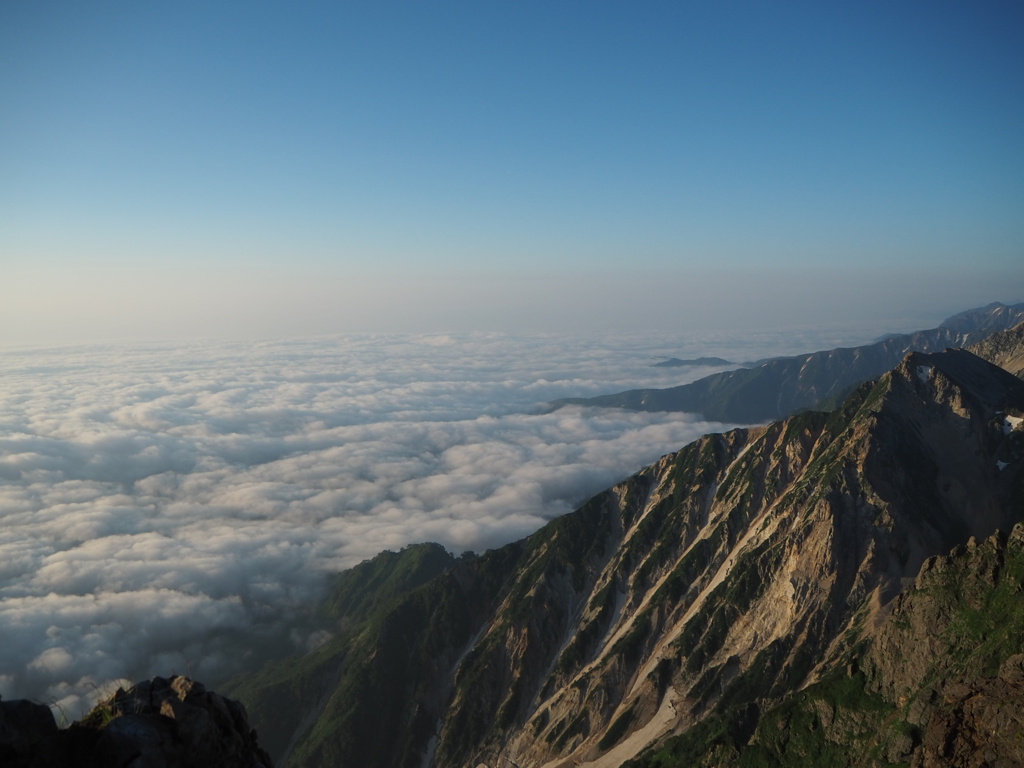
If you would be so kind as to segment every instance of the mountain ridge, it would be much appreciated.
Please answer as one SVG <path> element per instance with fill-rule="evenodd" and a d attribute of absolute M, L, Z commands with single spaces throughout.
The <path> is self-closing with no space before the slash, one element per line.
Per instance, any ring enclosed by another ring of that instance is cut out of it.
<path fill-rule="evenodd" d="M 788 416 L 802 409 L 820 407 L 822 403 L 836 404 L 858 383 L 881 375 L 896 365 L 908 352 L 939 352 L 948 347 L 964 347 L 979 342 L 997 331 L 1002 331 L 1024 322 L 1024 303 L 1008 306 L 994 301 L 989 305 L 952 315 L 936 328 L 907 334 L 893 335 L 869 345 L 835 349 L 759 361 L 751 367 L 712 374 L 691 383 L 664 389 L 639 389 L 587 398 L 564 398 L 548 404 L 548 410 L 574 405 L 646 411 L 679 411 L 699 413 L 706 419 L 732 423 L 760 423 Z"/>
<path fill-rule="evenodd" d="M 769 425 L 701 437 L 521 541 L 459 562 L 404 594 L 393 595 L 360 621 L 343 628 L 311 656 L 272 665 L 233 688 L 257 721 L 270 718 L 286 727 L 265 745 L 276 758 L 287 735 L 290 765 L 476 765 L 612 766 L 638 757 L 644 749 L 726 719 L 745 743 L 754 737 L 763 712 L 826 675 L 850 653 L 848 634 L 860 620 L 883 624 L 888 608 L 929 558 L 1019 522 L 1024 434 L 1011 420 L 1024 412 L 1024 382 L 970 353 L 959 350 L 936 354 L 913 353 L 877 382 L 863 384 L 832 413 L 807 412 Z M 296 694 L 282 717 L 279 695 L 290 686 Z"/>

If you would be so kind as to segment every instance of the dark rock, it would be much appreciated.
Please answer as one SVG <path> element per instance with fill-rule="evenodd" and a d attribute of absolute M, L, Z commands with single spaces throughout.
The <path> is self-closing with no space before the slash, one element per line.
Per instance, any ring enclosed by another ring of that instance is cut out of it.
<path fill-rule="evenodd" d="M 92 766 L 110 768 L 273 768 L 270 758 L 259 746 L 242 705 L 205 689 L 203 684 L 178 676 L 169 679 L 159 678 L 142 682 L 128 690 L 118 689 L 112 696 L 98 704 L 87 716 L 64 731 L 58 730 L 48 707 L 23 701 L 0 702 L 0 764 L 6 768 L 88 768 Z"/>
<path fill-rule="evenodd" d="M 58 750 L 54 742 L 59 732 L 51 711 L 47 706 L 22 700 L 0 702 L 0 765 L 10 768 L 23 768 L 46 765 L 58 757 Z"/>

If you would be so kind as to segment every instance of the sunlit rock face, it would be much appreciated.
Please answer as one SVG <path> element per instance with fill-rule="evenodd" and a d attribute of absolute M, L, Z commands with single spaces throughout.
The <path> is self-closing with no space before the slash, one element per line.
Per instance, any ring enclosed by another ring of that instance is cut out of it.
<path fill-rule="evenodd" d="M 970 351 L 1020 377 L 1024 371 L 1024 321 L 1004 331 L 995 333 L 970 347 Z"/>
<path fill-rule="evenodd" d="M 1023 516 L 1024 430 L 1005 427 L 1024 412 L 1024 382 L 965 351 L 910 355 L 886 376 L 861 386 L 831 413 L 807 412 L 770 425 L 706 436 L 664 458 L 516 544 L 443 565 L 440 575 L 413 577 L 430 549 L 416 548 L 359 567 L 375 578 L 339 580 L 336 635 L 314 653 L 250 675 L 231 692 L 246 701 L 256 722 L 275 728 L 271 752 L 292 765 L 476 765 L 614 766 L 673 754 L 685 765 L 700 734 L 702 759 L 726 759 L 746 749 L 780 750 L 762 731 L 777 708 L 841 673 L 844 681 L 891 707 L 891 694 L 866 688 L 864 652 L 889 622 L 895 599 L 912 585 L 928 558 L 1012 528 Z M 889 751 L 924 749 L 919 725 Z M 366 598 L 381 588 L 390 595 L 385 602 Z"/>

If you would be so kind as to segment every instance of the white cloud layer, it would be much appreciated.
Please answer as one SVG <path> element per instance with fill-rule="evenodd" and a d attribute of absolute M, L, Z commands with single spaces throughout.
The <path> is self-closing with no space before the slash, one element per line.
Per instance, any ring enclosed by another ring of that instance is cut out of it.
<path fill-rule="evenodd" d="M 108 681 L 187 671 L 213 683 L 285 639 L 301 647 L 313 631 L 301 622 L 301 608 L 317 595 L 327 575 L 382 551 L 419 541 L 438 541 L 453 551 L 484 550 L 524 536 L 591 495 L 703 433 L 725 428 L 687 415 L 568 409 L 541 415 L 538 404 L 560 397 L 586 396 L 641 386 L 671 386 L 706 374 L 710 370 L 650 368 L 657 356 L 717 354 L 741 359 L 860 341 L 826 336 L 580 339 L 491 336 L 357 336 L 293 342 L 88 347 L 0 351 L 0 628 L 0 695 L 55 703 L 74 718 Z"/>

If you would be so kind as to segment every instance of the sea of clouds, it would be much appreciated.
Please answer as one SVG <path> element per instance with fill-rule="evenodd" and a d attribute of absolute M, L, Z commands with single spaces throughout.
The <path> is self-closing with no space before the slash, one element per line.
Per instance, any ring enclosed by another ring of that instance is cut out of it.
<path fill-rule="evenodd" d="M 385 550 L 421 541 L 438 541 L 454 552 L 485 550 L 522 537 L 611 484 L 704 433 L 729 428 L 691 415 L 574 408 L 544 414 L 542 404 L 553 399 L 684 383 L 716 369 L 650 367 L 663 356 L 720 355 L 739 361 L 863 341 L 820 334 L 584 338 L 487 336 L 349 336 L 297 341 L 0 349 L 0 696 L 33 698 L 76 718 L 113 681 L 186 672 L 213 684 L 270 654 L 307 649 L 324 637 L 305 609 L 319 596 L 329 575 Z"/>

